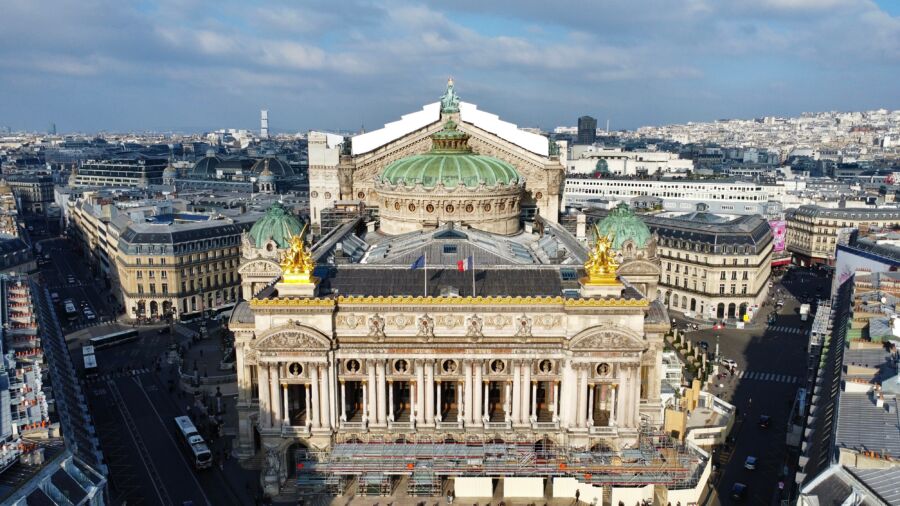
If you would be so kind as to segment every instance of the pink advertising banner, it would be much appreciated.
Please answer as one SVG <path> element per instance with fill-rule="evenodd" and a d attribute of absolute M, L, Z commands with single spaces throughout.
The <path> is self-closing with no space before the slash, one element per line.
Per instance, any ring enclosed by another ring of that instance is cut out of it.
<path fill-rule="evenodd" d="M 769 221 L 770 226 L 773 234 L 773 252 L 784 252 L 785 246 L 786 222 L 782 220 L 776 220 L 774 221 Z"/>

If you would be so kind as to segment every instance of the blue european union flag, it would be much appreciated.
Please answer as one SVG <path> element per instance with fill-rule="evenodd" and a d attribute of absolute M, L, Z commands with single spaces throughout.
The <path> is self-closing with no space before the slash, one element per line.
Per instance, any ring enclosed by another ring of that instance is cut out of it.
<path fill-rule="evenodd" d="M 425 259 L 424 255 L 421 255 L 410 267 L 411 270 L 413 270 L 426 267 L 425 266 Z"/>

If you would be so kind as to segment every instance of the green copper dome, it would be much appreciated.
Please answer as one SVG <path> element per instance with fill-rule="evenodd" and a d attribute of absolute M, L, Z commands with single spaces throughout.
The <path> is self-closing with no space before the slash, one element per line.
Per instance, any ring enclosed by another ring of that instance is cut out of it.
<path fill-rule="evenodd" d="M 510 185 L 521 182 L 521 176 L 513 166 L 501 160 L 492 157 L 474 154 L 466 146 L 468 135 L 458 130 L 455 123 L 451 120 L 446 123 L 443 130 L 432 135 L 433 147 L 429 153 L 407 157 L 396 161 L 385 168 L 380 176 L 381 182 L 396 185 L 414 186 L 420 182 L 425 188 L 434 188 L 440 181 L 445 187 L 452 188 L 461 184 L 472 189 L 483 183 L 490 188 L 499 184 Z"/>
<path fill-rule="evenodd" d="M 621 249 L 624 243 L 630 240 L 634 243 L 635 247 L 640 249 L 646 247 L 651 237 L 651 232 L 645 223 L 635 215 L 628 205 L 624 203 L 620 203 L 616 208 L 612 210 L 608 216 L 595 225 L 597 232 L 604 236 L 608 236 L 612 235 L 613 249 L 617 250 Z"/>
<path fill-rule="evenodd" d="M 269 208 L 264 216 L 254 224 L 250 230 L 249 234 L 256 248 L 263 248 L 269 240 L 274 240 L 279 249 L 288 247 L 289 243 L 291 237 L 301 232 L 301 224 L 299 220 L 291 214 L 279 203 L 275 203 Z"/>

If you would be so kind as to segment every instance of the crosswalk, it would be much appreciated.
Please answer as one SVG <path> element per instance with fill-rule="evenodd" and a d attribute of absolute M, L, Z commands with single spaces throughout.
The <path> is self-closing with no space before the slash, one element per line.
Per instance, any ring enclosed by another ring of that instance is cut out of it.
<path fill-rule="evenodd" d="M 85 384 L 105 383 L 107 380 L 125 377 L 131 377 L 149 373 L 151 369 L 147 368 L 140 368 L 138 369 L 130 369 L 115 371 L 97 375 L 90 376 L 84 379 Z"/>
<path fill-rule="evenodd" d="M 789 334 L 806 334 L 806 330 L 797 327 L 785 326 L 770 326 L 765 330 L 772 332 L 782 333 Z"/>
<path fill-rule="evenodd" d="M 786 383 L 790 384 L 799 382 L 800 378 L 796 376 L 774 373 L 755 371 L 739 371 L 737 374 L 738 378 L 743 379 L 774 382 L 779 383 Z"/>

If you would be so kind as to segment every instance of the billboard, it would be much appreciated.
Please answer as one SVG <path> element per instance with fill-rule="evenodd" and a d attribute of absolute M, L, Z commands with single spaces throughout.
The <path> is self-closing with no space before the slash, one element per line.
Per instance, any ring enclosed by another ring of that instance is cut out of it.
<path fill-rule="evenodd" d="M 786 223 L 784 220 L 774 220 L 769 222 L 770 227 L 773 235 L 773 252 L 775 253 L 785 251 L 785 245 Z"/>

